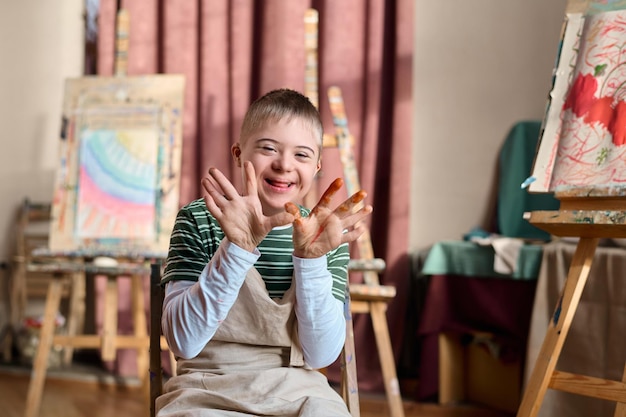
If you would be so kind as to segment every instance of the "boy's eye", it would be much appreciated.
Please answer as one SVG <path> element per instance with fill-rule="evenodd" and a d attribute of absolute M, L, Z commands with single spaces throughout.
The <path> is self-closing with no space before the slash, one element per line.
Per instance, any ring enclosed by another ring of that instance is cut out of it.
<path fill-rule="evenodd" d="M 300 153 L 296 153 L 296 157 L 303 158 L 310 158 L 310 155 L 308 153 L 302 152 L 298 152 Z"/>
<path fill-rule="evenodd" d="M 262 149 L 266 151 L 272 152 L 275 151 L 275 148 L 271 146 L 265 145 L 266 146 L 262 146 Z"/>

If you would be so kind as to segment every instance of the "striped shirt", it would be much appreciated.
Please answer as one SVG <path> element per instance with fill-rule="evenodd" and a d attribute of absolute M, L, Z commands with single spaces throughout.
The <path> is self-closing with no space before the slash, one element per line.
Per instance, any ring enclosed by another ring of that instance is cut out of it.
<path fill-rule="evenodd" d="M 197 281 L 203 269 L 216 252 L 225 235 L 218 222 L 209 212 L 202 198 L 191 202 L 179 211 L 170 240 L 170 246 L 162 284 L 172 280 L 184 280 Z M 291 285 L 293 273 L 292 254 L 293 250 L 292 233 L 292 226 L 274 228 L 258 246 L 261 255 L 254 265 L 262 277 L 271 298 L 281 298 Z M 333 296 L 339 300 L 344 301 L 347 282 L 347 266 L 349 259 L 348 244 L 343 244 L 327 254 L 327 267 L 333 278 Z M 300 206 L 301 215 L 305 217 L 309 215 L 309 210 Z"/>

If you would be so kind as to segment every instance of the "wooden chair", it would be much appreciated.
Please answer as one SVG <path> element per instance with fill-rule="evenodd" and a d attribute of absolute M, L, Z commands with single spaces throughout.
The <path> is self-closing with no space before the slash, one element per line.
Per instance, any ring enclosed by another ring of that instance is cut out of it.
<path fill-rule="evenodd" d="M 161 285 L 162 266 L 160 262 L 151 263 L 150 286 L 150 351 L 149 370 L 150 392 L 150 416 L 154 417 L 156 413 L 155 401 L 162 393 L 164 375 L 163 371 L 161 354 L 164 349 L 168 349 L 167 343 L 161 333 L 161 327 L 162 307 L 164 295 L 164 289 Z M 350 303 L 350 297 L 347 292 L 344 307 L 344 312 L 346 316 L 346 339 L 341 356 L 341 366 L 342 374 L 340 386 L 340 392 L 347 405 L 352 417 L 360 417 L 360 413 L 356 369 L 356 363 Z M 170 357 L 173 372 L 175 372 L 175 360 L 170 351 Z"/>
<path fill-rule="evenodd" d="M 155 417 L 155 404 L 156 398 L 162 394 L 163 382 L 162 351 L 169 351 L 170 363 L 170 368 L 172 375 L 176 375 L 176 360 L 173 354 L 169 349 L 167 342 L 162 334 L 161 328 L 162 308 L 165 291 L 161 284 L 162 268 L 161 262 L 155 262 L 150 265 L 150 318 L 149 351 L 149 381 L 150 417 Z M 158 332 L 153 330 L 158 328 Z"/>

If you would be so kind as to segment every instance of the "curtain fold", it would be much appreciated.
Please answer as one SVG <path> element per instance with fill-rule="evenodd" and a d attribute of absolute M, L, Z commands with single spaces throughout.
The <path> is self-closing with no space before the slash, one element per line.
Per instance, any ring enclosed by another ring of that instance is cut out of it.
<path fill-rule="evenodd" d="M 388 268 L 381 278 L 383 283 L 396 286 L 399 294 L 387 311 L 396 359 L 400 353 L 407 302 L 409 275 L 407 251 L 409 238 L 410 164 L 412 133 L 413 0 L 257 0 L 144 0 L 140 1 L 121 0 L 121 6 L 130 12 L 128 75 L 163 73 L 181 73 L 186 77 L 183 128 L 183 157 L 180 193 L 181 205 L 201 196 L 200 180 L 210 166 L 217 166 L 237 182 L 240 176 L 231 162 L 230 147 L 237 139 L 240 124 L 251 101 L 274 88 L 289 87 L 303 92 L 305 67 L 304 32 L 304 11 L 311 6 L 319 11 L 319 50 L 318 55 L 320 112 L 327 133 L 334 133 L 326 92 L 334 84 L 342 89 L 350 131 L 356 139 L 355 154 L 363 189 L 368 191 L 368 201 L 375 207 L 370 223 L 375 256 L 385 258 Z M 371 324 L 367 316 L 355 316 L 355 327 L 359 388 L 368 391 L 379 391 L 383 388 Z M 116 0 L 100 0 L 97 67 L 99 76 L 112 76 L 114 59 Z M 337 149 L 324 149 L 318 186 L 320 193 L 335 178 L 342 175 Z"/>

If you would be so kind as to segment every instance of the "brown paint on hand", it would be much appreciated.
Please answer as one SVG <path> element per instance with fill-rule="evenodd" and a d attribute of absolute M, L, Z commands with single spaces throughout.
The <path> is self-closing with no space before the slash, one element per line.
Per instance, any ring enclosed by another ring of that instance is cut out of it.
<path fill-rule="evenodd" d="M 311 241 L 311 244 L 313 244 L 320 236 L 323 232 L 324 231 L 324 227 L 322 225 L 318 230 L 318 232 Z"/>
<path fill-rule="evenodd" d="M 361 190 L 360 190 L 354 194 L 351 198 L 351 202 L 356 204 L 362 201 L 366 198 L 367 194 L 365 191 Z"/>
<path fill-rule="evenodd" d="M 332 197 L 343 185 L 343 181 L 341 178 L 337 178 L 331 183 L 324 193 L 320 199 L 320 201 L 318 204 L 322 204 L 327 205 L 329 204 Z"/>

